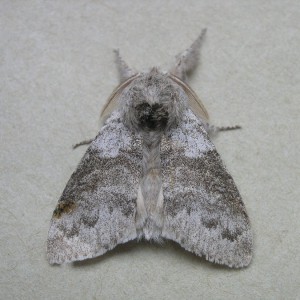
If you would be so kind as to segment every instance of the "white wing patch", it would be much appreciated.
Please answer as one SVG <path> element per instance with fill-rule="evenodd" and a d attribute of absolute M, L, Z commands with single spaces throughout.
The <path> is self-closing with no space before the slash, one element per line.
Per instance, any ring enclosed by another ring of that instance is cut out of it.
<path fill-rule="evenodd" d="M 191 110 L 187 110 L 183 117 L 183 120 L 184 126 L 179 126 L 171 131 L 171 138 L 177 147 L 182 147 L 183 150 L 186 156 L 192 158 L 202 157 L 207 151 L 215 150 L 215 147 L 211 141 L 207 138 L 207 134 L 203 126 L 200 125 L 199 121 L 196 117 Z"/>
<path fill-rule="evenodd" d="M 120 118 L 119 114 L 112 114 L 112 116 L 108 118 L 106 124 L 102 127 L 101 134 L 101 138 L 97 138 L 92 142 L 91 147 L 92 149 L 96 149 L 99 151 L 99 155 L 104 158 L 116 158 L 119 154 L 120 149 L 124 151 L 130 149 L 133 142 L 132 139 L 132 133 L 126 128 L 122 122 L 117 122 Z M 111 127 L 111 123 L 115 124 L 114 125 L 113 131 Z"/>

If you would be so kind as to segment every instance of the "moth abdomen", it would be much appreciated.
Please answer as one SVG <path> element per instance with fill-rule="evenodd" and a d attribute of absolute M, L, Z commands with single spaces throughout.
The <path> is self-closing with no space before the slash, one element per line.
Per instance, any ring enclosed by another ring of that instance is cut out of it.
<path fill-rule="evenodd" d="M 135 107 L 139 126 L 142 130 L 149 131 L 161 131 L 165 129 L 168 123 L 169 118 L 169 114 L 167 110 L 162 104 L 156 103 L 152 104 L 152 105 L 146 102 L 144 102 Z"/>

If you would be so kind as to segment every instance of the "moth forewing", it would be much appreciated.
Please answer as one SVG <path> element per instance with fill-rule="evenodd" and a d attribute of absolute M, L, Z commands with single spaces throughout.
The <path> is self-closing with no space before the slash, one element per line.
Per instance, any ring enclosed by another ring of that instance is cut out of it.
<path fill-rule="evenodd" d="M 142 171 L 141 140 L 124 126 L 119 112 L 115 111 L 107 120 L 97 137 L 92 143 L 68 182 L 54 212 L 51 222 L 47 244 L 47 254 L 49 262 L 58 264 L 95 257 L 100 255 L 115 247 L 117 244 L 124 243 L 137 237 L 135 220 L 136 210 L 137 192 Z"/>
<path fill-rule="evenodd" d="M 249 220 L 241 197 L 231 176 L 226 169 L 205 130 L 204 124 L 188 109 L 184 114 L 181 124 L 169 132 L 162 146 L 161 156 L 164 197 L 164 208 L 165 220 L 162 232 L 163 237 L 176 241 L 186 249 L 213 262 L 227 265 L 231 267 L 241 267 L 246 266 L 250 263 L 252 255 L 252 235 Z M 175 171 L 169 166 L 175 166 Z"/>

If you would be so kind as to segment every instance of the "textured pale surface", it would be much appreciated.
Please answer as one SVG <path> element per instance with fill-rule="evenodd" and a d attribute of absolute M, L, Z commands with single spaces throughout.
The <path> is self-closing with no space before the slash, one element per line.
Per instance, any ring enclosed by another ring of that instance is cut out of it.
<path fill-rule="evenodd" d="M 0 1 L 1 23 L 1 127 L 1 224 L 0 239 L 1 254 L 0 296 L 5 299 L 185 299 L 284 299 L 299 299 L 299 225 L 300 204 L 299 197 L 299 85 L 300 39 L 299 28 L 300 6 L 297 1 L 251 1 L 251 4 L 239 1 L 178 1 L 145 3 L 140 1 L 29 1 Z M 208 27 L 207 37 L 202 49 L 201 66 L 195 73 L 191 85 L 206 105 L 214 124 L 223 126 L 239 124 L 244 128 L 240 131 L 222 133 L 214 142 L 239 188 L 250 217 L 255 237 L 254 260 L 247 269 L 234 271 L 211 264 L 189 253 L 170 242 L 162 247 L 146 243 L 121 246 L 94 261 L 52 268 L 46 261 L 46 238 L 52 211 L 67 181 L 85 151 L 84 147 L 76 151 L 71 150 L 72 144 L 97 134 L 99 111 L 118 81 L 112 48 L 119 47 L 126 61 L 138 69 L 172 62 L 172 57 L 185 48 L 197 37 L 203 27 Z"/>

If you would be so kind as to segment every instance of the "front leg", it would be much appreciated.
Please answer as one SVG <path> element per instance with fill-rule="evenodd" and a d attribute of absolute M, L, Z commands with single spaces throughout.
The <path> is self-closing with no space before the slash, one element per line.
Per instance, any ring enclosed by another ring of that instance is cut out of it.
<path fill-rule="evenodd" d="M 233 126 L 219 127 L 212 125 L 208 123 L 206 123 L 205 126 L 205 128 L 210 137 L 216 136 L 219 132 L 224 131 L 228 131 L 232 130 L 241 129 L 242 127 L 238 125 Z"/>
<path fill-rule="evenodd" d="M 85 140 L 76 144 L 71 147 L 74 149 L 75 149 L 80 146 L 84 145 L 88 145 L 91 144 L 94 139 L 95 138 L 91 138 L 93 139 Z"/>

